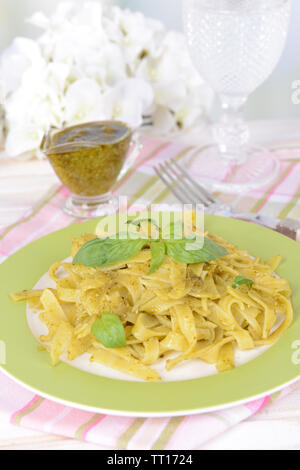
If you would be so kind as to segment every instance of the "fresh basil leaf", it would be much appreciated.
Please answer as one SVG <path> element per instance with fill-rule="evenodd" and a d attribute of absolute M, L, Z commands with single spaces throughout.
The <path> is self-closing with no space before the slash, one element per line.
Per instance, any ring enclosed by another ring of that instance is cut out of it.
<path fill-rule="evenodd" d="M 250 289 L 254 283 L 254 281 L 252 280 L 239 275 L 234 280 L 232 284 L 232 288 L 236 289 L 238 287 L 242 285 L 247 285 Z"/>
<path fill-rule="evenodd" d="M 164 242 L 162 241 L 155 241 L 150 244 L 152 260 L 151 266 L 149 271 L 148 274 L 149 275 L 153 273 L 163 264 L 166 251 L 166 247 Z"/>
<path fill-rule="evenodd" d="M 107 348 L 118 348 L 126 345 L 126 337 L 124 328 L 120 319 L 117 315 L 108 312 L 104 312 L 93 324 L 91 329 L 93 334 L 97 340 Z"/>
<path fill-rule="evenodd" d="M 199 240 L 195 239 L 194 242 L 188 239 L 178 240 L 174 244 L 174 241 L 166 240 L 165 241 L 167 249 L 167 254 L 176 260 L 185 263 L 189 264 L 193 264 L 201 262 L 209 262 L 213 260 L 224 256 L 227 254 L 227 250 L 223 247 L 217 244 L 208 238 L 204 238 L 203 243 L 199 244 Z M 202 246 L 201 248 L 198 246 Z"/>
<path fill-rule="evenodd" d="M 103 239 L 98 238 L 89 242 L 88 242 L 82 246 L 76 255 L 73 260 L 73 264 L 81 264 L 88 267 L 104 267 L 121 261 L 125 261 L 137 255 L 142 249 L 146 243 L 146 239 L 137 239 L 121 240 L 109 238 Z"/>

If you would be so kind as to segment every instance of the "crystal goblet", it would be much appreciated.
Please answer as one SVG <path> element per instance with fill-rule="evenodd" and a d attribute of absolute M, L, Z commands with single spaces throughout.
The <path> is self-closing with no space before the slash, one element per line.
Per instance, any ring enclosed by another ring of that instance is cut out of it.
<path fill-rule="evenodd" d="M 263 186 L 271 181 L 277 174 L 279 165 L 272 153 L 266 149 L 250 145 L 250 136 L 249 127 L 243 118 L 243 109 L 249 95 L 267 79 L 276 66 L 284 49 L 289 23 L 291 0 L 183 0 L 183 12 L 185 32 L 194 65 L 220 98 L 222 109 L 221 119 L 213 128 L 213 136 L 216 144 L 206 148 L 198 154 L 202 182 L 216 189 L 229 192 L 235 191 L 242 192 Z"/>

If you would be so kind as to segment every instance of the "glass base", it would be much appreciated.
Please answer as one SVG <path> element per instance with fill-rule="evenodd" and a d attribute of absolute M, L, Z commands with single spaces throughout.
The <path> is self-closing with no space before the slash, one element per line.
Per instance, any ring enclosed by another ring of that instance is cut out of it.
<path fill-rule="evenodd" d="M 118 202 L 117 198 L 113 197 L 112 193 L 108 193 L 100 196 L 90 197 L 83 197 L 72 194 L 67 200 L 64 207 L 64 210 L 67 214 L 77 218 L 96 218 L 105 216 L 116 212 L 118 208 Z"/>
<path fill-rule="evenodd" d="M 240 163 L 224 156 L 220 153 L 217 145 L 213 145 L 200 150 L 188 163 L 190 172 L 196 177 L 198 181 L 209 189 L 229 193 L 242 193 L 262 187 L 270 183 L 277 176 L 280 166 L 279 162 L 274 155 L 266 149 L 257 147 L 250 147 L 243 150 L 243 158 Z"/>

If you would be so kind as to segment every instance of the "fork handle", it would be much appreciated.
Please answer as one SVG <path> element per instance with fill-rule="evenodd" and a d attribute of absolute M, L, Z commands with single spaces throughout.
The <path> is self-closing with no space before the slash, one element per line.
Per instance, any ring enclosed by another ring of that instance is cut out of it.
<path fill-rule="evenodd" d="M 250 213 L 251 214 L 246 214 L 242 213 L 242 214 L 235 213 L 230 215 L 231 217 L 250 222 L 258 224 L 274 230 L 296 241 L 300 242 L 300 222 L 292 219 L 280 219 L 272 218 L 267 216 L 254 214 Z"/>

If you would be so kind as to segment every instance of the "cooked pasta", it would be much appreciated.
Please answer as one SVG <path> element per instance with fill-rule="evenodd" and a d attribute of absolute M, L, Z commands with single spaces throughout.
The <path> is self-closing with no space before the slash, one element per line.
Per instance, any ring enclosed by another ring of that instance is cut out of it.
<path fill-rule="evenodd" d="M 49 269 L 49 275 L 56 284 L 56 289 L 33 290 L 13 295 L 14 300 L 27 300 L 31 306 L 41 311 L 39 318 L 48 328 L 48 334 L 40 339 L 50 353 L 52 364 L 56 365 L 63 352 L 67 352 L 68 359 L 73 360 L 85 352 L 91 353 L 91 361 L 97 362 L 147 381 L 160 381 L 160 375 L 151 367 L 161 358 L 166 358 L 166 369 L 170 370 L 183 361 L 198 359 L 210 364 L 215 364 L 218 371 L 224 371 L 233 368 L 235 364 L 234 358 L 236 349 L 247 350 L 272 343 L 291 325 L 293 314 L 290 298 L 291 290 L 288 282 L 274 274 L 281 259 L 279 255 L 266 262 L 252 256 L 214 234 L 206 234 L 210 239 L 227 249 L 227 255 L 213 261 L 194 264 L 185 264 L 165 255 L 163 264 L 152 274 L 148 274 L 151 261 L 151 250 L 146 247 L 137 255 L 129 260 L 101 268 L 92 268 L 65 262 L 56 263 Z M 107 348 L 93 336 L 92 325 L 103 312 L 113 312 L 121 320 L 126 336 L 126 345 L 113 349 Z M 73 258 L 84 243 L 93 239 L 95 235 L 86 235 L 73 240 L 72 253 Z M 238 276 L 252 280 L 252 285 L 241 284 L 234 289 L 233 282 Z"/>

